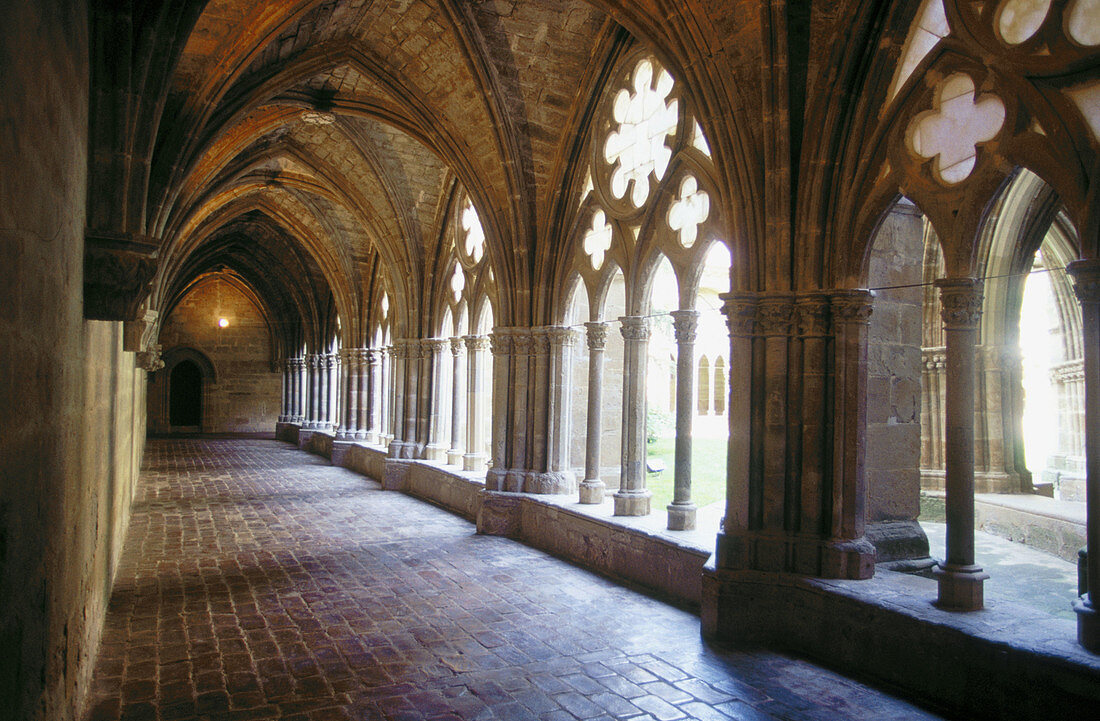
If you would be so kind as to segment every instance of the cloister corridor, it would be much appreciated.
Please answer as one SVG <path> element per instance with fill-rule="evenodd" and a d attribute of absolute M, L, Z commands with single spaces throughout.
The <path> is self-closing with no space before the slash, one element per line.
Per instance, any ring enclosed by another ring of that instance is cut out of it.
<path fill-rule="evenodd" d="M 746 720 L 931 719 L 940 717 L 803 660 L 767 651 L 724 650 L 701 641 L 697 617 L 511 540 L 475 534 L 469 522 L 402 493 L 381 491 L 376 482 L 276 440 L 150 439 L 95 669 L 88 721 L 123 719 L 598 719 L 741 719 Z"/>

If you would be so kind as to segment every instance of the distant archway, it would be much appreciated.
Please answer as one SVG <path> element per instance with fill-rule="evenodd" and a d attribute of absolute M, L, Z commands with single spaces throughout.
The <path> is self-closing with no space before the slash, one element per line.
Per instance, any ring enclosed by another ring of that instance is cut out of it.
<path fill-rule="evenodd" d="M 192 428 L 198 431 L 201 427 L 202 409 L 203 373 L 195 362 L 188 359 L 177 364 L 171 371 L 169 386 L 169 418 L 170 426 L 175 429 Z"/>

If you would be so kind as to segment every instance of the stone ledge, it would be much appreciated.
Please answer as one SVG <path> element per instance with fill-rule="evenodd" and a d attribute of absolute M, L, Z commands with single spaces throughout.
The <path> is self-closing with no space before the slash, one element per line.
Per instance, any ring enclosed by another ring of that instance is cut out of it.
<path fill-rule="evenodd" d="M 704 576 L 703 627 L 709 637 L 740 643 L 761 643 L 810 656 L 844 672 L 887 683 L 975 719 L 1016 719 L 1091 718 L 1100 704 L 1100 657 L 1092 655 L 1075 643 L 1075 622 L 1054 618 L 1029 608 L 1002 601 L 982 611 L 966 613 L 945 612 L 930 604 L 936 596 L 936 583 L 926 578 L 885 571 L 866 581 L 839 581 L 775 574 L 718 571 L 709 565 Z"/>

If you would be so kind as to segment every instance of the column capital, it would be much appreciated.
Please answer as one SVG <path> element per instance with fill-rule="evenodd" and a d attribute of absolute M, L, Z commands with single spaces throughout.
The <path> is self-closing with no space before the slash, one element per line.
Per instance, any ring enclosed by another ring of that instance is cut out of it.
<path fill-rule="evenodd" d="M 532 355 L 534 350 L 534 335 L 531 329 L 523 328 L 513 328 L 510 333 L 512 342 L 512 354 L 518 356 Z"/>
<path fill-rule="evenodd" d="M 161 345 L 156 343 L 151 343 L 147 349 L 136 353 L 137 366 L 148 372 L 154 372 L 163 368 L 165 364 L 161 356 Z"/>
<path fill-rule="evenodd" d="M 385 352 L 385 348 L 367 348 L 365 351 L 365 359 L 369 365 L 374 366 L 380 363 Z"/>
<path fill-rule="evenodd" d="M 976 328 L 980 320 L 983 300 L 983 283 L 979 279 L 967 277 L 959 278 L 940 278 L 935 281 L 935 286 L 940 289 L 941 315 L 945 328 L 963 330 Z"/>
<path fill-rule="evenodd" d="M 421 350 L 426 350 L 432 353 L 441 353 L 449 346 L 449 339 L 443 338 L 432 338 L 421 340 Z"/>
<path fill-rule="evenodd" d="M 533 348 L 533 354 L 543 356 L 549 353 L 550 342 L 549 331 L 548 327 L 539 327 L 531 330 L 531 336 Z"/>
<path fill-rule="evenodd" d="M 696 332 L 700 315 L 698 310 L 690 309 L 672 310 L 670 314 L 673 320 L 674 336 L 677 344 L 694 343 L 696 339 Z"/>
<path fill-rule="evenodd" d="M 449 341 L 450 349 L 453 356 L 461 356 L 465 351 L 465 339 L 462 337 L 452 337 L 448 339 Z"/>
<path fill-rule="evenodd" d="M 576 337 L 576 334 L 571 326 L 556 326 L 547 326 L 546 331 L 551 345 L 558 347 L 568 347 L 573 345 Z"/>
<path fill-rule="evenodd" d="M 793 324 L 793 299 L 787 295 L 778 295 L 774 296 L 757 296 L 755 324 L 760 334 L 764 336 L 778 336 L 789 335 Z"/>
<path fill-rule="evenodd" d="M 756 308 L 758 299 L 756 294 L 744 292 L 731 292 L 718 295 L 723 302 L 722 311 L 725 316 L 730 337 L 751 337 L 755 331 Z"/>
<path fill-rule="evenodd" d="M 490 350 L 491 346 L 491 339 L 489 336 L 477 335 L 466 335 L 461 338 L 466 347 L 467 351 L 473 353 L 479 351 L 483 351 Z"/>
<path fill-rule="evenodd" d="M 585 322 L 587 347 L 591 350 L 602 350 L 605 348 L 609 327 L 606 322 Z"/>
<path fill-rule="evenodd" d="M 310 369 L 315 369 L 319 368 L 321 363 L 319 354 L 307 354 L 305 359 L 306 363 Z"/>
<path fill-rule="evenodd" d="M 827 293 L 818 291 L 798 295 L 794 303 L 792 320 L 794 329 L 800 337 L 807 338 L 828 336 L 830 327 L 830 299 Z"/>
<path fill-rule="evenodd" d="M 874 292 L 863 289 L 853 289 L 833 292 L 829 297 L 834 323 L 845 323 L 868 324 L 873 311 Z"/>
<path fill-rule="evenodd" d="M 507 328 L 494 328 L 489 337 L 491 351 L 494 356 L 502 356 L 511 354 L 513 343 L 512 330 Z"/>
<path fill-rule="evenodd" d="M 648 317 L 642 316 L 622 316 L 617 319 L 621 322 L 620 331 L 624 339 L 630 341 L 647 341 L 650 337 L 651 331 Z"/>
<path fill-rule="evenodd" d="M 1100 259 L 1093 259 L 1077 260 L 1066 265 L 1066 272 L 1073 278 L 1075 294 L 1081 304 L 1090 303 L 1100 303 Z"/>

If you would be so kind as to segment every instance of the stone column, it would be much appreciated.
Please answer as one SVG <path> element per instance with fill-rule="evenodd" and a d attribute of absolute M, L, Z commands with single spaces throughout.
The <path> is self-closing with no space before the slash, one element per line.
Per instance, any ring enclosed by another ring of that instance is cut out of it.
<path fill-rule="evenodd" d="M 648 318 L 641 316 L 625 316 L 619 318 L 624 342 L 624 359 L 621 472 L 620 487 L 614 495 L 614 515 L 633 516 L 644 516 L 650 513 L 651 492 L 645 487 L 646 477 L 645 455 L 646 395 L 647 350 L 650 333 Z"/>
<path fill-rule="evenodd" d="M 576 478 L 570 466 L 571 410 L 572 349 L 576 335 L 572 328 L 564 326 L 551 326 L 546 330 L 550 345 L 549 369 L 548 407 L 547 411 L 548 425 L 546 446 L 548 455 L 547 468 L 552 493 L 573 493 L 576 489 Z"/>
<path fill-rule="evenodd" d="M 529 404 L 532 381 L 530 371 L 534 349 L 534 339 L 532 330 L 528 328 L 512 328 L 511 333 L 511 368 L 509 390 L 512 397 L 510 424 L 510 453 L 504 490 L 511 492 L 524 492 L 529 464 Z M 497 443 L 496 433 L 494 433 L 494 453 Z M 494 410 L 494 420 L 496 420 L 496 410 Z"/>
<path fill-rule="evenodd" d="M 581 504 L 597 504 L 603 502 L 606 485 L 600 478 L 600 470 L 602 427 L 602 395 L 604 358 L 608 329 L 608 324 L 604 322 L 586 322 L 586 340 L 589 353 L 588 401 L 587 406 L 586 433 L 585 478 L 580 484 L 579 499 Z"/>
<path fill-rule="evenodd" d="M 1083 346 L 1084 386 L 1086 506 L 1087 592 L 1074 602 L 1073 607 L 1077 614 L 1079 643 L 1091 652 L 1100 652 L 1100 601 L 1097 597 L 1097 590 L 1100 586 L 1100 259 L 1087 259 L 1068 264 L 1067 270 L 1074 280 L 1074 291 L 1081 305 Z"/>
<path fill-rule="evenodd" d="M 388 456 L 395 458 L 399 458 L 403 456 L 405 432 L 405 392 L 407 345 L 405 340 L 395 340 L 393 345 L 392 380 L 393 393 L 392 404 L 391 439 L 389 443 Z"/>
<path fill-rule="evenodd" d="M 353 381 L 351 376 L 352 366 L 350 359 L 354 351 L 346 348 L 341 348 L 338 353 L 340 358 L 339 395 L 343 400 L 342 411 L 339 417 L 335 435 L 338 440 L 347 440 L 353 438 L 354 430 L 349 434 L 352 423 L 349 413 L 351 409 L 350 397 Z"/>
<path fill-rule="evenodd" d="M 327 430 L 329 425 L 330 371 L 329 355 L 324 353 L 318 354 L 318 376 L 319 398 L 318 411 L 316 419 L 317 423 L 316 426 L 318 430 Z"/>
<path fill-rule="evenodd" d="M 320 408 L 320 374 L 321 358 L 319 354 L 308 354 L 307 359 L 309 367 L 309 383 L 310 395 L 308 416 L 305 427 L 309 429 L 315 429 L 319 428 Z"/>
<path fill-rule="evenodd" d="M 920 467 L 922 488 L 943 490 L 944 451 L 943 444 L 943 403 L 944 399 L 943 390 L 946 361 L 943 347 L 922 348 L 922 389 L 921 424 L 922 422 Z"/>
<path fill-rule="evenodd" d="M 699 315 L 697 310 L 685 309 L 671 312 L 677 349 L 675 421 L 675 466 L 673 502 L 667 507 L 668 519 L 667 526 L 669 530 L 691 530 L 695 528 L 697 509 L 691 498 L 692 460 L 692 433 L 694 386 L 694 345 Z"/>
<path fill-rule="evenodd" d="M 371 398 L 370 387 L 372 372 L 370 365 L 371 350 L 367 348 L 358 348 L 354 355 L 354 363 L 356 370 L 356 380 L 354 400 L 354 418 L 353 422 L 355 431 L 354 436 L 355 440 L 366 440 L 369 409 Z"/>
<path fill-rule="evenodd" d="M 549 406 L 549 360 L 550 342 L 547 327 L 538 327 L 530 330 L 531 344 L 531 354 L 528 365 L 528 417 L 531 436 L 528 443 L 527 468 L 527 477 L 524 487 L 525 492 L 540 493 L 555 493 L 554 483 L 547 474 L 547 453 Z"/>
<path fill-rule="evenodd" d="M 730 358 L 728 418 L 727 473 L 725 512 L 716 545 L 716 565 L 720 568 L 742 568 L 748 565 L 746 544 L 740 540 L 749 529 L 750 488 L 753 343 L 758 298 L 753 293 L 731 293 L 721 295 L 730 341 Z"/>
<path fill-rule="evenodd" d="M 463 452 L 462 425 L 463 411 L 462 402 L 464 394 L 464 388 L 461 364 L 463 355 L 465 351 L 465 344 L 463 338 L 453 337 L 448 340 L 452 356 L 452 372 L 451 429 L 450 447 L 447 452 L 447 464 L 457 466 L 462 465 Z"/>
<path fill-rule="evenodd" d="M 422 372 L 425 359 L 428 354 L 419 339 L 415 338 L 407 340 L 406 350 L 407 352 L 405 378 L 405 432 L 403 453 L 401 457 L 410 459 L 420 457 L 420 452 L 425 444 L 423 443 L 424 437 L 420 432 L 421 420 L 421 405 L 428 380 L 427 374 Z"/>
<path fill-rule="evenodd" d="M 308 387 L 309 383 L 307 363 L 305 357 L 300 356 L 295 359 L 296 379 L 295 377 L 296 395 L 296 423 L 304 426 L 308 412 L 307 408 L 308 398 Z"/>
<path fill-rule="evenodd" d="M 292 410 L 292 392 L 293 364 L 291 358 L 286 358 L 284 362 L 283 383 L 282 411 L 279 417 L 279 422 L 291 422 Z"/>
<path fill-rule="evenodd" d="M 387 446 L 392 439 L 391 430 L 391 398 L 393 351 L 392 346 L 383 346 L 380 351 L 380 377 L 378 401 L 378 420 L 379 426 L 378 445 Z"/>
<path fill-rule="evenodd" d="M 973 278 L 945 278 L 935 281 L 940 293 L 946 344 L 946 417 L 945 474 L 947 527 L 946 562 L 934 572 L 939 585 L 937 605 L 950 610 L 979 610 L 983 608 L 983 582 L 988 577 L 974 562 L 974 427 L 975 349 L 983 298 L 981 281 Z"/>
<path fill-rule="evenodd" d="M 466 335 L 462 338 L 467 350 L 467 364 L 466 451 L 462 458 L 463 470 L 478 472 L 485 470 L 485 463 L 483 421 L 486 406 L 482 367 L 486 353 L 490 348 L 490 339 L 485 336 Z"/>
<path fill-rule="evenodd" d="M 509 399 L 510 360 L 512 349 L 512 338 L 509 328 L 495 328 L 489 336 L 493 358 L 492 387 L 491 465 L 486 474 L 486 489 L 500 491 L 505 489 L 505 479 L 507 475 L 510 424 L 508 415 Z"/>
<path fill-rule="evenodd" d="M 380 416 L 382 377 L 382 358 L 385 352 L 383 349 L 371 348 L 366 351 L 366 360 L 368 371 L 367 387 L 370 389 L 366 404 L 366 415 L 364 439 L 369 444 L 378 444 L 382 431 L 380 424 Z"/>
<path fill-rule="evenodd" d="M 444 406 L 443 391 L 444 354 L 449 344 L 447 339 L 435 338 L 424 341 L 425 346 L 430 355 L 431 373 L 431 395 L 428 445 L 426 449 L 426 458 L 435 461 L 446 461 L 447 447 L 443 438 Z"/>
<path fill-rule="evenodd" d="M 339 423 L 340 419 L 341 407 L 345 402 L 340 393 L 339 381 L 342 370 L 339 353 L 327 354 L 328 388 L 328 408 L 326 424 L 330 430 L 335 428 Z"/>

